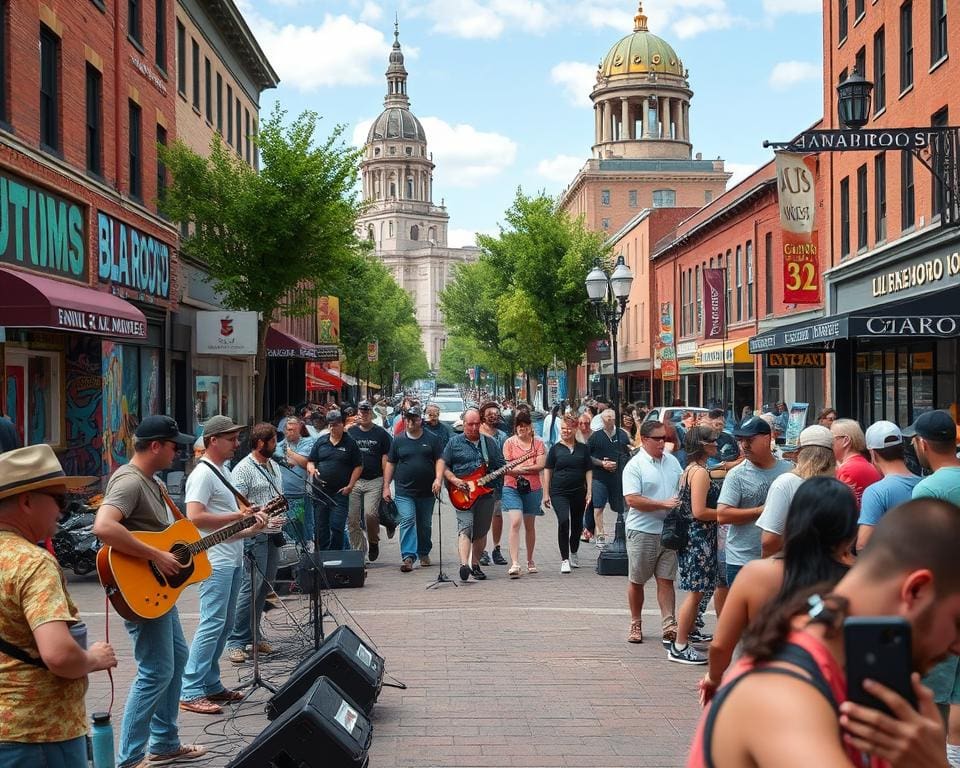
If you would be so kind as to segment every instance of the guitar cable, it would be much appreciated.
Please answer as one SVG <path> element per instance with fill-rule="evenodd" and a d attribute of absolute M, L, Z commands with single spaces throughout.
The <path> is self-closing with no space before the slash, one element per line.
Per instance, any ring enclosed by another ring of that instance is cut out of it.
<path fill-rule="evenodd" d="M 108 715 L 112 715 L 115 699 L 115 684 L 112 672 L 112 668 L 107 668 L 107 671 L 110 683 L 110 702 L 107 711 Z M 111 604 L 108 595 L 105 595 L 105 643 L 110 644 L 109 625 L 109 620 Z"/>

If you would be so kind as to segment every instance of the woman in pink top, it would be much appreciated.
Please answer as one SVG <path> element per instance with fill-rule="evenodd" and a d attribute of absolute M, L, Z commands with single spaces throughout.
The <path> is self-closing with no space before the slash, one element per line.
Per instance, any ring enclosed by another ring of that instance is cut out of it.
<path fill-rule="evenodd" d="M 521 519 L 525 530 L 528 572 L 534 574 L 537 570 L 534 559 L 536 516 L 541 515 L 542 489 L 540 474 L 544 467 L 546 456 L 545 443 L 533 433 L 529 411 L 519 409 L 514 416 L 514 434 L 505 441 L 503 448 L 504 460 L 508 463 L 532 452 L 532 457 L 506 473 L 501 500 L 502 511 L 510 516 L 509 549 L 512 564 L 507 574 L 512 578 L 519 578 L 521 571 L 519 559 L 519 540 Z"/>

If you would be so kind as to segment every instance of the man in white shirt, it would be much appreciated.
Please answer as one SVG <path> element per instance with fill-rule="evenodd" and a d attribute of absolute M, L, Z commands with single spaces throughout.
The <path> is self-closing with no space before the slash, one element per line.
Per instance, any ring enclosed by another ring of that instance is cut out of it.
<path fill-rule="evenodd" d="M 628 567 L 628 599 L 631 615 L 631 624 L 627 642 L 641 643 L 643 639 L 641 620 L 644 598 L 644 586 L 651 577 L 656 577 L 658 603 L 662 619 L 662 643 L 667 648 L 676 639 L 675 600 L 674 583 L 677 571 L 677 553 L 663 548 L 661 544 L 663 521 L 668 511 L 678 504 L 677 496 L 682 469 L 676 458 L 665 452 L 666 429 L 661 421 L 644 421 L 640 427 L 641 446 L 624 468 L 622 479 L 623 492 L 628 509 L 626 520 Z"/>

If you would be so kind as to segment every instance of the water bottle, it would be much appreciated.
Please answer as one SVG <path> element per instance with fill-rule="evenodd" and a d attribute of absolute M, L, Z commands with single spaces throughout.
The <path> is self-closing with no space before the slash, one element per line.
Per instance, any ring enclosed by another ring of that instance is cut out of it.
<path fill-rule="evenodd" d="M 110 713 L 106 712 L 93 713 L 93 722 L 91 736 L 94 768 L 115 768 L 115 759 L 113 739 L 113 733 Z"/>

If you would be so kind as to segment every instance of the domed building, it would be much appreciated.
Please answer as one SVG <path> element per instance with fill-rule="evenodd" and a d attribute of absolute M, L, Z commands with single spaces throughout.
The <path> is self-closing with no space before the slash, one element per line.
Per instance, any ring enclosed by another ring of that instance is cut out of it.
<path fill-rule="evenodd" d="M 616 41 L 598 65 L 595 87 L 591 94 L 595 116 L 592 155 L 560 198 L 560 206 L 575 216 L 584 216 L 588 228 L 613 234 L 644 209 L 668 207 L 700 207 L 723 193 L 729 175 L 722 160 L 703 160 L 699 153 L 694 158 L 690 136 L 690 104 L 693 94 L 689 82 L 689 73 L 675 49 L 666 41 L 651 32 L 641 3 L 635 16 L 633 32 Z"/>
<path fill-rule="evenodd" d="M 407 88 L 407 75 L 396 23 L 393 44 L 386 73 L 387 87 L 383 111 L 373 122 L 369 130 L 361 163 L 362 191 L 368 208 L 358 222 L 359 233 L 372 241 L 377 254 L 414 301 L 426 356 L 432 368 L 437 369 L 446 334 L 438 303 L 439 292 L 452 280 L 454 266 L 476 260 L 480 252 L 477 248 L 450 248 L 447 244 L 449 216 L 444 205 L 433 203 L 433 177 L 434 165 L 423 126 L 411 111 Z"/>

